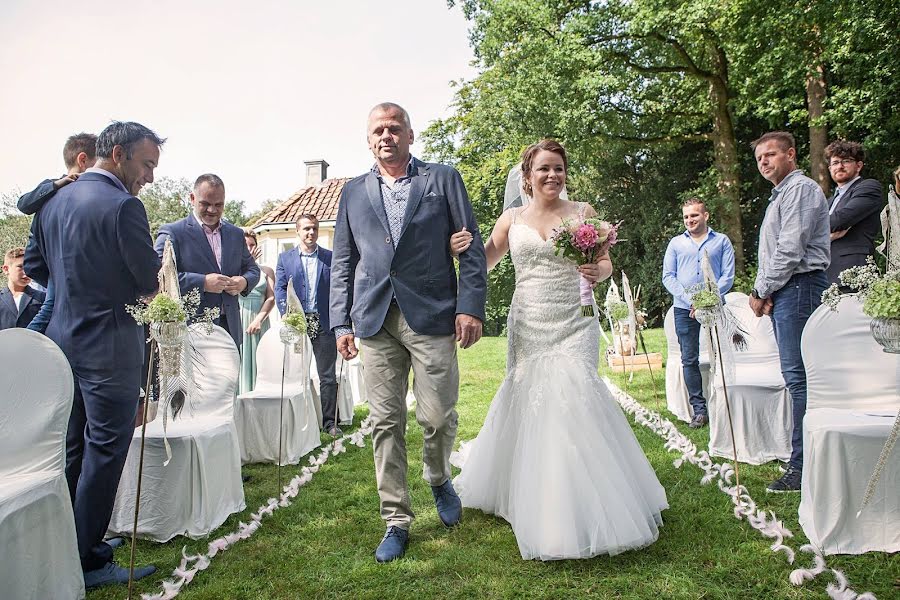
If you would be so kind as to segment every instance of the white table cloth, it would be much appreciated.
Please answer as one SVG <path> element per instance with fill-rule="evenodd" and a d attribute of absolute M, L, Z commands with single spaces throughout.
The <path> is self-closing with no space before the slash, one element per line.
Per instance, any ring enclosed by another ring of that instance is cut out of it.
<path fill-rule="evenodd" d="M 73 376 L 66 357 L 56 345 L 43 335 L 24 329 L 8 329 L 0 333 L 0 437 L 0 586 L 0 597 L 28 600 L 84 598 L 85 592 L 79 557 L 72 506 L 64 471 L 65 439 L 73 398 Z"/>
<path fill-rule="evenodd" d="M 163 441 L 163 419 L 161 414 L 147 426 L 138 536 L 163 543 L 180 534 L 195 538 L 206 536 L 225 522 L 230 515 L 245 508 L 238 437 L 234 421 L 234 406 L 239 370 L 239 354 L 230 335 L 217 325 L 209 336 L 194 325 L 189 332 L 197 353 L 193 373 L 198 390 L 191 406 L 185 406 L 177 419 L 168 418 L 166 435 L 172 451 L 172 460 L 165 466 L 166 454 Z M 133 522 L 142 429 L 136 428 L 120 483 L 110 529 L 115 534 L 130 535 Z"/>

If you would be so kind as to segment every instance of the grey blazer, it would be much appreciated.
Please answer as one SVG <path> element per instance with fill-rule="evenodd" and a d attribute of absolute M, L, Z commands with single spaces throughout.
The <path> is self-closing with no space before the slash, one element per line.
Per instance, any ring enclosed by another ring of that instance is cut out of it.
<path fill-rule="evenodd" d="M 356 337 L 367 338 L 379 333 L 393 297 L 410 326 L 417 333 L 428 335 L 447 335 L 455 333 L 455 314 L 466 314 L 484 320 L 487 284 L 485 252 L 473 211 L 460 174 L 451 167 L 413 159 L 411 188 L 400 237 L 396 250 L 393 245 L 378 178 L 371 172 L 349 181 L 343 188 L 337 217 L 331 270 L 330 323 L 332 328 L 352 324 Z M 460 257 L 458 277 L 449 248 L 449 237 L 464 226 L 475 236 L 471 245 Z"/>

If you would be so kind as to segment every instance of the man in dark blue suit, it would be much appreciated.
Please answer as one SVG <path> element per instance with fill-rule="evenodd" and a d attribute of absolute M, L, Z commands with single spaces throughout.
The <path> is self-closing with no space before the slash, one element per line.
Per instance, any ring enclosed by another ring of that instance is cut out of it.
<path fill-rule="evenodd" d="M 67 434 L 66 474 L 73 503 L 80 558 L 87 588 L 128 581 L 128 570 L 112 563 L 112 547 L 103 541 L 109 523 L 124 462 L 133 436 L 144 345 L 143 331 L 124 308 L 156 290 L 160 262 L 152 246 L 146 210 L 136 196 L 143 185 L 152 182 L 164 139 L 136 122 L 113 122 L 97 137 L 97 164 L 61 190 L 38 211 L 33 244 L 25 253 L 25 272 L 43 286 L 53 281 L 58 309 L 54 311 L 45 333 L 63 350 L 71 365 L 75 379 L 74 401 Z M 155 572 L 154 566 L 135 570 L 136 578 Z"/>
<path fill-rule="evenodd" d="M 826 272 L 829 283 L 839 283 L 839 276 L 842 271 L 853 266 L 864 266 L 868 257 L 874 255 L 874 239 L 881 232 L 880 213 L 885 203 L 884 192 L 880 181 L 862 177 L 865 155 L 863 146 L 859 143 L 838 139 L 825 149 L 825 158 L 829 165 L 830 174 L 836 186 L 829 204 L 831 239 L 831 260 Z M 849 287 L 841 290 L 849 292 Z"/>
<path fill-rule="evenodd" d="M 223 180 L 214 174 L 204 174 L 197 178 L 190 196 L 192 213 L 180 221 L 163 225 L 158 233 L 155 248 L 161 259 L 165 240 L 170 239 L 173 244 L 179 276 L 180 290 L 183 296 L 193 289 L 199 289 L 201 297 L 200 311 L 206 308 L 216 308 L 220 310 L 219 324 L 231 335 L 239 349 L 243 339 L 238 294 L 247 295 L 259 281 L 260 270 L 245 244 L 243 229 L 221 220 L 225 203 L 225 190 Z"/>
<path fill-rule="evenodd" d="M 333 436 L 343 435 L 336 421 L 337 389 L 335 366 L 337 354 L 334 334 L 331 330 L 329 320 L 329 302 L 332 252 L 317 245 L 319 225 L 318 218 L 314 215 L 306 213 L 299 216 L 296 224 L 299 246 L 280 254 L 277 261 L 275 295 L 280 314 L 285 314 L 288 282 L 292 277 L 295 293 L 301 302 L 308 321 L 319 325 L 309 331 L 320 384 L 320 398 L 323 420 L 323 429 Z"/>
<path fill-rule="evenodd" d="M 39 311 L 45 298 L 44 293 L 29 286 L 30 278 L 25 275 L 23 266 L 24 248 L 12 248 L 4 254 L 3 271 L 7 278 L 7 286 L 0 290 L 0 330 L 19 327 L 24 329 Z"/>
<path fill-rule="evenodd" d="M 331 277 L 330 323 L 337 337 L 337 349 L 346 360 L 356 355 L 354 332 L 361 340 L 367 399 L 374 425 L 373 446 L 381 514 L 388 528 L 374 556 L 378 562 L 389 562 L 404 555 L 413 515 L 407 483 L 406 426 L 406 398 L 409 370 L 413 369 L 417 420 L 423 429 L 423 476 L 431 486 L 439 517 L 447 527 L 459 523 L 462 505 L 452 486 L 449 459 L 457 431 L 458 368 L 456 343 L 466 349 L 481 338 L 487 287 L 485 251 L 461 175 L 452 167 L 420 161 L 409 154 L 414 137 L 408 113 L 395 103 L 382 103 L 373 108 L 368 117 L 367 138 L 376 163 L 370 171 L 344 185 L 337 215 Z M 472 244 L 459 257 L 458 276 L 447 240 L 464 229 L 472 233 Z"/>

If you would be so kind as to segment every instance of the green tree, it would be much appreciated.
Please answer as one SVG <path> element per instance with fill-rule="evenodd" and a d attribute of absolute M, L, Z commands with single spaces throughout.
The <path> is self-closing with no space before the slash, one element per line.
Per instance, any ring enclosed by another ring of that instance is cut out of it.
<path fill-rule="evenodd" d="M 185 178 L 179 178 L 159 177 L 154 183 L 143 188 L 139 194 L 139 198 L 145 206 L 152 236 L 154 240 L 160 228 L 163 224 L 180 220 L 189 214 L 190 208 L 189 196 L 192 190 L 192 184 Z"/>

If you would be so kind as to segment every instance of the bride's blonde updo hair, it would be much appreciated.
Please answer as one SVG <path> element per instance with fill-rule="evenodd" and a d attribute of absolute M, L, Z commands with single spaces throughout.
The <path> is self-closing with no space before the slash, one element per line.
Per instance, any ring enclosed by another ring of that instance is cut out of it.
<path fill-rule="evenodd" d="M 547 151 L 555 153 L 561 156 L 566 174 L 568 171 L 568 165 L 566 152 L 563 146 L 557 141 L 550 139 L 544 139 L 537 143 L 531 145 L 522 153 L 522 164 L 521 168 L 523 189 L 529 196 L 533 196 L 533 190 L 529 181 L 532 170 L 532 164 L 536 155 L 541 151 Z"/>

